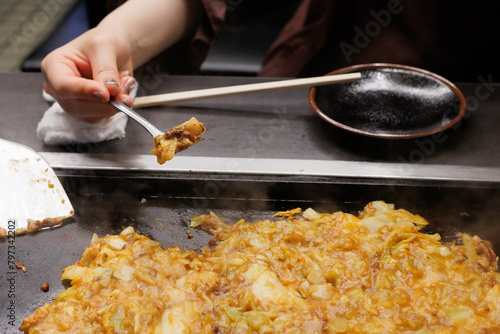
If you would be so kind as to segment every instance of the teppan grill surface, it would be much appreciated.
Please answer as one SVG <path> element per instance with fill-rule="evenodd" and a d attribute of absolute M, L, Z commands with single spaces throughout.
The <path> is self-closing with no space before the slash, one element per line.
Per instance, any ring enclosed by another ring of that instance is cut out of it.
<path fill-rule="evenodd" d="M 23 264 L 27 271 L 8 269 L 7 256 L 2 256 L 0 279 L 2 316 L 0 320 L 0 333 L 16 332 L 23 319 L 45 303 L 52 301 L 57 294 L 69 286 L 69 282 L 60 280 L 62 269 L 78 261 L 95 233 L 100 237 L 109 234 L 119 234 L 126 226 L 133 226 L 137 232 L 161 243 L 163 247 L 178 245 L 185 249 L 197 249 L 205 245 L 211 237 L 208 233 L 189 227 L 191 217 L 212 211 L 230 224 L 242 219 L 249 222 L 271 218 L 275 212 L 300 207 L 304 209 L 310 207 L 319 212 L 330 212 L 341 211 L 357 214 L 369 201 L 382 200 L 426 218 L 431 224 L 423 230 L 429 233 L 440 233 L 445 241 L 454 240 L 458 231 L 466 232 L 491 241 L 495 252 L 500 254 L 500 187 L 497 183 L 457 182 L 441 183 L 416 181 L 412 182 L 348 179 L 306 178 L 269 176 L 192 174 L 176 177 L 167 177 L 163 174 L 126 171 L 59 171 L 59 176 L 77 213 L 60 227 L 18 236 L 10 242 L 5 238 L 0 241 L 0 254 L 7 254 L 10 246 L 14 260 Z M 49 283 L 49 290 L 44 293 L 41 288 L 44 283 Z M 11 300 L 16 304 L 12 311 Z"/>
<path fill-rule="evenodd" d="M 492 242 L 495 253 L 500 254 L 500 151 L 498 147 L 498 125 L 500 121 L 500 85 L 483 81 L 479 83 L 463 83 L 458 86 L 467 98 L 469 111 L 463 123 L 435 137 L 412 140 L 384 140 L 359 136 L 326 124 L 312 111 L 307 99 L 308 87 L 141 109 L 141 115 L 162 129 L 169 129 L 193 116 L 203 122 L 207 128 L 204 141 L 176 157 L 166 165 L 160 166 L 149 152 L 153 139 L 139 124 L 129 122 L 125 139 L 75 147 L 44 145 L 35 133 L 43 111 L 49 106 L 42 97 L 43 77 L 40 73 L 0 73 L 0 101 L 4 111 L 0 120 L 0 137 L 26 145 L 41 154 L 56 171 L 75 209 L 75 215 L 59 227 L 16 237 L 11 244 L 7 238 L 0 239 L 0 333 L 15 333 L 24 318 L 69 286 L 60 280 L 62 269 L 78 261 L 95 232 L 100 236 L 119 233 L 128 226 L 168 247 L 174 245 L 196 249 L 206 244 L 211 236 L 197 229 L 189 228 L 190 217 L 212 211 L 231 224 L 242 218 L 249 222 L 270 218 L 276 211 L 310 207 L 320 212 L 344 211 L 356 214 L 370 201 L 382 200 L 426 218 L 431 223 L 425 230 L 430 233 L 439 232 L 445 241 L 454 240 L 457 231 L 475 234 Z M 142 95 L 261 82 L 262 78 L 203 76 L 178 76 L 160 74 L 139 80 Z M 11 260 L 22 263 L 26 270 L 8 268 Z M 40 290 L 44 283 L 50 284 L 47 293 Z M 9 246 L 14 257 L 9 261 Z M 188 239 L 187 230 L 194 236 Z"/>

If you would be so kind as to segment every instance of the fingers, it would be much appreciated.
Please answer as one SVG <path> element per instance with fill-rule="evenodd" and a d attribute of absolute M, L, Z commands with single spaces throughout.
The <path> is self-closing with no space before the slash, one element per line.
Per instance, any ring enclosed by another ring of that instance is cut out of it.
<path fill-rule="evenodd" d="M 92 94 L 92 86 L 86 87 L 85 85 L 81 85 L 82 92 L 88 90 L 88 92 L 80 93 L 73 87 L 78 87 L 79 80 L 70 77 L 65 79 L 67 84 L 72 82 L 73 89 L 68 90 L 68 94 L 64 94 L 67 98 L 59 98 L 58 101 L 62 108 L 69 114 L 83 121 L 90 123 L 95 123 L 112 116 L 117 113 L 116 109 L 105 101 L 103 97 L 101 97 L 97 94 Z M 130 76 L 126 76 L 124 72 L 121 76 L 120 82 L 122 90 L 114 97 L 129 107 L 133 107 L 133 101 L 129 94 L 136 84 L 136 79 Z M 51 85 L 45 82 L 44 87 L 45 91 L 51 95 L 54 96 L 53 90 L 51 89 Z M 91 94 L 92 98 L 87 99 L 79 99 L 80 96 L 87 96 Z M 80 78 L 76 78 L 79 79 L 89 81 L 94 81 L 88 79 Z M 60 89 L 58 93 L 62 93 Z"/>
<path fill-rule="evenodd" d="M 108 101 L 111 95 L 104 84 L 91 79 L 82 78 L 71 73 L 65 75 L 63 70 L 57 69 L 60 74 L 57 78 L 52 80 L 48 77 L 44 84 L 44 90 L 58 100 L 65 99 L 71 99 L 84 100 L 103 103 Z M 122 94 L 130 94 L 130 93 L 136 84 L 136 79 L 130 76 L 125 76 L 121 74 L 120 84 L 121 90 L 115 95 Z M 129 73 L 128 70 L 122 73 Z"/>
<path fill-rule="evenodd" d="M 120 84 L 122 88 L 121 92 L 117 95 L 114 97 L 118 100 L 127 106 L 127 107 L 132 108 L 133 104 L 133 100 L 130 95 L 131 92 L 135 87 L 137 83 L 135 78 L 128 75 L 128 73 L 122 73 L 121 75 L 120 73 L 121 79 L 121 80 Z"/>
<path fill-rule="evenodd" d="M 62 99 L 78 99 L 102 102 L 108 101 L 110 97 L 122 93 L 121 76 L 117 70 L 130 73 L 133 68 L 129 57 L 113 47 L 109 38 L 92 36 L 88 37 L 83 37 L 52 52 L 42 62 L 42 71 L 48 83 L 47 91 Z M 118 54 L 122 54 L 121 58 Z"/>
<path fill-rule="evenodd" d="M 112 95 L 127 105 L 132 106 L 133 102 L 129 95 L 137 81 L 131 76 L 133 67 L 130 59 L 130 55 L 127 48 L 120 48 L 113 44 L 114 39 L 90 32 L 47 55 L 42 62 L 42 71 L 46 79 L 44 86 L 45 91 L 55 99 L 67 113 L 84 121 L 91 123 L 110 117 L 117 112 L 108 102 Z"/>
<path fill-rule="evenodd" d="M 114 107 L 107 103 L 100 103 L 82 100 L 61 100 L 59 103 L 64 111 L 72 116 L 89 123 L 95 123 L 102 120 L 110 117 L 117 113 L 117 111 Z"/>
<path fill-rule="evenodd" d="M 117 111 L 113 106 L 108 103 L 103 103 L 103 101 L 99 101 L 76 99 L 60 99 L 59 103 L 63 109 L 69 114 L 83 121 L 90 123 L 94 123 L 110 117 L 117 113 Z M 129 94 L 136 84 L 136 79 L 130 76 L 122 76 L 120 80 L 122 90 L 114 97 L 130 108 L 133 106 L 133 101 Z"/>
<path fill-rule="evenodd" d="M 119 67 L 111 55 L 97 56 L 90 58 L 87 52 L 82 52 L 80 47 L 70 44 L 55 50 L 42 61 L 42 71 L 45 76 L 44 90 L 53 97 L 67 113 L 90 124 L 112 116 L 118 111 L 107 102 L 112 95 L 125 102 L 131 106 L 133 102 L 129 95 L 131 87 L 135 84 L 135 79 L 130 76 L 132 66 L 130 61 L 126 61 Z M 100 76 L 98 80 L 93 79 L 94 71 Z M 123 73 L 119 74 L 117 68 L 121 69 Z M 95 71 L 93 61 L 97 63 Z M 103 53 L 100 49 L 98 54 Z"/>
<path fill-rule="evenodd" d="M 110 95 L 105 86 L 93 80 L 71 76 L 60 76 L 57 80 L 51 82 L 47 80 L 45 83 L 45 90 L 57 100 L 83 100 L 103 103 L 109 100 Z"/>
<path fill-rule="evenodd" d="M 118 55 L 115 53 L 117 52 L 112 43 L 108 38 L 95 37 L 93 41 L 92 46 L 88 55 L 92 70 L 92 75 L 94 80 L 103 84 L 110 96 L 116 96 L 121 92 L 122 88 L 120 85 L 120 77 L 117 62 Z M 108 95 L 105 91 L 103 94 L 107 100 L 109 99 Z"/>
<path fill-rule="evenodd" d="M 83 77 L 81 73 L 86 67 L 90 67 L 90 64 L 84 62 L 76 55 L 65 53 L 64 49 L 55 51 L 43 59 L 41 68 L 46 80 L 44 84 L 45 91 L 51 95 L 57 100 L 66 99 L 76 99 L 94 101 L 104 101 L 110 97 L 103 95 L 106 89 L 104 85 L 96 81 Z"/>
<path fill-rule="evenodd" d="M 55 94 L 51 84 L 46 81 L 44 84 L 44 90 L 55 98 L 63 109 L 65 111 L 72 116 L 89 123 L 94 123 L 110 117 L 117 113 L 116 109 L 105 101 L 105 97 L 98 93 L 97 94 L 99 86 L 94 86 L 95 82 L 89 79 L 74 77 L 61 78 L 62 86 L 67 88 L 58 88 L 59 95 Z M 129 95 L 130 91 L 136 83 L 135 78 L 128 76 L 122 76 L 121 81 L 122 91 L 115 97 L 127 106 L 132 107 L 133 101 Z M 82 99 L 82 96 L 87 98 Z"/>
<path fill-rule="evenodd" d="M 121 83 L 123 88 L 121 93 L 130 94 L 137 84 L 137 82 L 135 78 L 129 75 L 123 75 L 121 78 Z"/>

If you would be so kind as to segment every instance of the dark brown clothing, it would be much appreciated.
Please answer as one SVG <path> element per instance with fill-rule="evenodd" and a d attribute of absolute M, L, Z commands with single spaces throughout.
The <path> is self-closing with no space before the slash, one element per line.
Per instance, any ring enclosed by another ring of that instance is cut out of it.
<path fill-rule="evenodd" d="M 384 62 L 411 65 L 429 70 L 455 81 L 477 81 L 479 76 L 498 78 L 500 65 L 497 48 L 500 43 L 500 2 L 489 0 L 475 2 L 456 0 L 367 0 L 363 1 L 317 0 L 303 0 L 274 42 L 263 60 L 260 76 L 289 77 L 321 75 L 346 66 L 363 63 Z M 202 0 L 206 14 L 194 34 L 161 55 L 162 70 L 175 74 L 194 74 L 199 69 L 211 46 L 226 25 L 252 19 L 252 17 L 279 6 L 281 0 Z"/>
<path fill-rule="evenodd" d="M 420 67 L 437 73 L 454 80 L 476 81 L 479 75 L 498 74 L 499 67 L 497 46 L 500 41 L 499 3 L 495 1 L 472 2 L 443 0 L 439 1 L 412 0 L 366 1 L 339 1 L 305 0 L 278 38 L 265 59 L 261 74 L 273 76 L 278 75 L 293 76 L 318 75 L 346 66 L 363 63 L 382 62 L 396 63 Z"/>

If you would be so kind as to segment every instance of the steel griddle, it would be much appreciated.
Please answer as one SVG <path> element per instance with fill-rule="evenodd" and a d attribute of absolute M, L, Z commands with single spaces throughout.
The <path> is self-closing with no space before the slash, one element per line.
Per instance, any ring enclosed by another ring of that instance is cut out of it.
<path fill-rule="evenodd" d="M 360 183 L 347 180 L 301 179 L 272 177 L 204 175 L 189 179 L 178 179 L 154 173 L 115 171 L 92 172 L 88 171 L 66 171 L 59 176 L 76 210 L 76 215 L 59 228 L 19 236 L 15 239 L 16 259 L 24 264 L 28 271 L 15 270 L 15 274 L 3 274 L 1 278 L 2 285 L 10 275 L 15 277 L 16 329 L 21 323 L 22 319 L 47 302 L 51 302 L 57 294 L 69 286 L 68 282 L 60 280 L 62 269 L 78 261 L 95 232 L 100 236 L 120 233 L 126 226 L 132 226 L 140 233 L 160 242 L 165 247 L 178 245 L 185 249 L 198 249 L 207 243 L 211 236 L 203 231 L 188 227 L 191 216 L 213 212 L 230 224 L 241 219 L 251 222 L 262 219 L 272 219 L 272 213 L 297 207 L 306 208 L 311 207 L 320 212 L 334 212 L 339 210 L 356 214 L 371 200 L 381 199 L 421 215 L 429 220 L 430 226 L 424 230 L 430 233 L 440 233 L 445 241 L 455 240 L 457 231 L 469 232 L 491 241 L 496 253 L 500 255 L 500 224 L 496 224 L 500 205 L 500 188 L 491 184 L 457 184 L 437 187 L 424 184 L 380 184 L 375 180 L 366 180 Z M 4 316 L 0 323 L 0 333 L 12 333 L 13 329 Z M 0 249 L 3 255 L 9 243 L 0 242 Z M 41 287 L 46 281 L 50 287 L 49 292 L 42 292 Z M 188 231 L 192 233 L 193 238 L 188 238 Z M 1 309 L 7 309 L 4 302 Z"/>
<path fill-rule="evenodd" d="M 446 241 L 454 240 L 457 231 L 469 232 L 491 241 L 496 253 L 500 255 L 500 152 L 497 147 L 499 133 L 496 128 L 500 121 L 500 85 L 482 87 L 476 84 L 463 84 L 459 86 L 472 102 L 475 98 L 480 102 L 462 125 L 432 140 L 384 141 L 353 136 L 327 126 L 314 115 L 307 104 L 307 89 L 294 90 L 241 98 L 234 97 L 193 104 L 144 109 L 142 114 L 157 125 L 166 127 L 178 124 L 194 115 L 207 125 L 205 141 L 179 155 L 167 166 L 159 167 L 146 150 L 152 145 L 151 137 L 139 126 L 130 122 L 125 140 L 97 144 L 56 147 L 43 146 L 33 133 L 42 112 L 47 106 L 41 97 L 42 78 L 40 74 L 0 74 L 0 104 L 7 108 L 0 119 L 0 137 L 19 142 L 34 148 L 53 165 L 77 213 L 61 227 L 15 237 L 15 260 L 23 263 L 28 272 L 7 269 L 8 240 L 0 240 L 0 333 L 15 333 L 24 318 L 69 286 L 60 280 L 62 269 L 78 261 L 95 232 L 100 236 L 117 233 L 131 225 L 140 233 L 160 242 L 165 247 L 179 245 L 185 249 L 199 249 L 212 237 L 206 233 L 189 227 L 190 217 L 212 211 L 231 224 L 242 218 L 249 222 L 270 218 L 277 211 L 300 207 L 311 207 L 320 212 L 342 211 L 356 214 L 371 200 L 384 200 L 427 218 L 431 225 L 424 230 L 430 233 L 440 232 Z M 158 76 L 143 93 L 156 94 L 168 91 L 169 87 L 184 90 L 253 82 L 262 79 L 242 78 L 214 78 Z M 14 326 L 9 325 L 8 311 L 10 286 L 8 280 L 13 275 L 13 291 L 16 304 Z M 475 96 L 480 87 L 483 92 L 496 91 L 486 98 Z M 48 292 L 42 292 L 40 288 L 46 281 L 50 287 Z M 194 235 L 188 239 L 187 231 Z"/>

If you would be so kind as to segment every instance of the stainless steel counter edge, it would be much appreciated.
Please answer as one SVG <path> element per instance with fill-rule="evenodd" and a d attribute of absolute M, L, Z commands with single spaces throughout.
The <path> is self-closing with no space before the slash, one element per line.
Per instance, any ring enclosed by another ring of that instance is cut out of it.
<path fill-rule="evenodd" d="M 300 176 L 375 179 L 417 180 L 434 181 L 460 181 L 500 183 L 500 168 L 494 167 L 484 167 L 445 165 L 435 165 L 392 163 L 337 161 L 319 160 L 244 158 L 220 157 L 177 156 L 163 165 L 159 165 L 156 161 L 156 157 L 149 155 L 103 154 L 89 154 L 40 152 L 41 156 L 55 169 L 137 171 L 177 173 L 181 172 L 211 174 L 257 175 Z"/>

